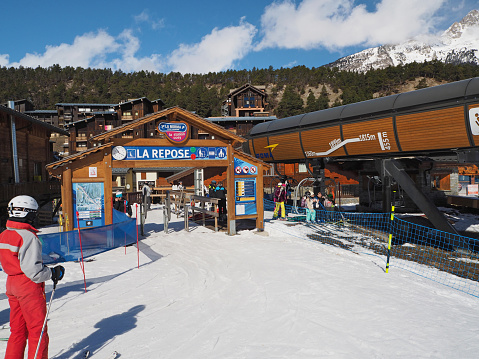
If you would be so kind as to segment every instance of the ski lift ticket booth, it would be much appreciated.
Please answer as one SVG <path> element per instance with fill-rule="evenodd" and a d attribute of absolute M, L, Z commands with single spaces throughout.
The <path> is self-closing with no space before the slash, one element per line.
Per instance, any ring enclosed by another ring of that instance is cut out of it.
<path fill-rule="evenodd" d="M 63 226 L 65 231 L 72 230 L 80 223 L 80 227 L 107 225 L 112 223 L 112 168 L 139 168 L 186 167 L 193 168 L 224 167 L 227 175 L 226 185 L 227 193 L 227 230 L 230 235 L 236 234 L 236 219 L 256 219 L 256 228 L 264 230 L 263 193 L 263 172 L 271 166 L 258 159 L 234 149 L 244 143 L 245 139 L 184 109 L 172 107 L 128 123 L 96 136 L 90 140 L 97 145 L 90 149 L 67 157 L 59 161 L 47 165 L 47 169 L 52 176 L 61 179 L 62 203 L 64 217 Z M 210 139 L 197 139 L 199 131 L 210 135 Z M 79 213 L 78 220 L 75 213 Z"/>

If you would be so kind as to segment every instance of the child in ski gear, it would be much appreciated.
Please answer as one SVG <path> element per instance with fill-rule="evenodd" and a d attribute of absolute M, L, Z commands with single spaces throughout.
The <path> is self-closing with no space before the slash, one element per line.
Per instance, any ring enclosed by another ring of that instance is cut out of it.
<path fill-rule="evenodd" d="M 326 215 L 328 221 L 333 221 L 334 219 L 334 214 L 331 212 L 334 212 L 335 208 L 334 209 L 335 204 L 334 199 L 332 194 L 328 194 L 324 202 L 324 206 L 327 212 Z"/>
<path fill-rule="evenodd" d="M 273 218 L 277 218 L 279 213 L 278 213 L 281 207 L 281 219 L 285 221 L 285 208 L 284 203 L 286 200 L 286 186 L 280 182 L 279 182 L 275 190 L 274 195 L 275 208 L 273 216 Z"/>
<path fill-rule="evenodd" d="M 214 180 L 212 180 L 208 188 L 208 193 L 210 198 L 216 198 L 215 189 L 216 191 L 216 181 Z"/>
<path fill-rule="evenodd" d="M 128 204 L 128 201 L 123 199 L 123 197 L 122 192 L 117 192 L 116 195 L 113 207 L 117 210 L 123 213 L 127 213 L 131 218 L 132 212 L 131 208 Z"/>
<path fill-rule="evenodd" d="M 314 200 L 311 196 L 310 192 L 306 192 L 306 198 L 305 202 L 306 212 L 306 222 L 310 223 L 315 221 L 316 213 L 315 209 L 314 208 Z"/>
<path fill-rule="evenodd" d="M 61 266 L 57 266 L 52 269 L 42 264 L 42 245 L 36 234 L 38 231 L 32 225 L 36 217 L 38 209 L 38 204 L 32 197 L 23 195 L 14 197 L 8 204 L 8 212 L 7 229 L 0 234 L 0 262 L 4 271 L 8 275 L 6 285 L 6 293 L 8 297 L 10 308 L 10 329 L 11 333 L 6 350 L 5 358 L 18 359 L 23 359 L 26 346 L 28 340 L 28 359 L 33 359 L 38 344 L 46 314 L 45 281 L 52 279 L 55 284 L 64 277 L 65 269 Z M 48 359 L 48 348 L 49 338 L 46 327 L 40 342 L 38 358 Z"/>

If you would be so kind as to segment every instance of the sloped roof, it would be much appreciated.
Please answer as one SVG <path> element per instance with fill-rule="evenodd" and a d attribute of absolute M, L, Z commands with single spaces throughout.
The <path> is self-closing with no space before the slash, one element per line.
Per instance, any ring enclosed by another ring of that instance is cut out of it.
<path fill-rule="evenodd" d="M 146 97 L 139 97 L 141 98 L 132 99 L 125 101 L 118 103 L 120 104 L 115 105 L 115 108 L 122 107 L 120 106 L 127 104 L 131 104 L 146 101 L 151 103 L 151 101 Z"/>
<path fill-rule="evenodd" d="M 36 119 L 23 113 L 17 111 L 9 108 L 2 105 L 0 105 L 0 111 L 4 112 L 15 117 L 20 118 L 32 123 L 46 128 L 52 132 L 58 133 L 64 135 L 68 135 L 70 134 L 66 131 L 57 127 Z"/>
<path fill-rule="evenodd" d="M 91 103 L 56 103 L 55 106 L 80 106 L 99 107 L 113 107 L 117 105 L 118 104 L 109 104 Z"/>
<path fill-rule="evenodd" d="M 234 90 L 229 93 L 228 97 L 231 97 L 247 89 L 250 89 L 262 95 L 266 96 L 266 93 L 258 88 L 250 84 L 246 84 Z"/>
<path fill-rule="evenodd" d="M 50 171 L 62 166 L 75 160 L 80 159 L 84 157 L 89 154 L 97 152 L 106 148 L 110 147 L 114 144 L 110 143 L 108 143 L 103 145 L 94 147 L 90 149 L 80 152 L 74 154 L 66 157 L 58 161 L 51 163 L 46 166 L 46 169 Z"/>
<path fill-rule="evenodd" d="M 237 135 L 191 112 L 176 106 L 151 114 L 149 114 L 141 118 L 114 128 L 91 138 L 91 141 L 101 141 L 119 134 L 125 131 L 131 130 L 139 126 L 149 122 L 169 115 L 175 113 L 179 116 L 179 118 L 186 121 L 190 124 L 202 129 L 213 135 L 215 135 L 228 140 L 237 141 L 242 143 L 247 140 L 242 137 Z"/>

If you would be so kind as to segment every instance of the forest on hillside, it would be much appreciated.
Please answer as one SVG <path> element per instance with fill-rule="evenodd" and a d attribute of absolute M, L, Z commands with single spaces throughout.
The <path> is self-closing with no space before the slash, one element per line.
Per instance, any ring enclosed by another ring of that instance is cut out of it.
<path fill-rule="evenodd" d="M 172 72 L 167 74 L 144 71 L 127 73 L 108 69 L 75 68 L 56 65 L 46 68 L 14 68 L 0 67 L 0 104 L 12 100 L 27 99 L 33 103 L 36 109 L 55 109 L 55 104 L 61 102 L 84 103 L 118 103 L 124 100 L 145 97 L 151 100 L 162 99 L 166 107 L 177 106 L 193 111 L 203 117 L 220 116 L 221 104 L 231 89 L 239 87 L 247 83 L 266 86 L 271 113 L 280 118 L 327 108 L 371 99 L 375 96 L 385 96 L 400 92 L 400 86 L 407 82 L 421 79 L 415 88 L 427 87 L 427 79 L 433 79 L 438 82 L 451 82 L 479 76 L 479 66 L 466 64 L 456 65 L 434 61 L 430 62 L 415 63 L 362 73 L 349 72 L 327 67 L 308 68 L 304 66 L 275 69 L 227 70 L 223 72 L 203 74 L 184 74 Z"/>

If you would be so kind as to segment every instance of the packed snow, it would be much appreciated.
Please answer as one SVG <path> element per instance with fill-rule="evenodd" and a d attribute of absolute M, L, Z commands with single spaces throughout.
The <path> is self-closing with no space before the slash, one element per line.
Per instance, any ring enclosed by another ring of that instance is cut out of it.
<path fill-rule="evenodd" d="M 56 288 L 48 323 L 50 339 L 49 357 L 56 359 L 78 358 L 84 350 L 90 350 L 93 358 L 107 358 L 112 351 L 118 351 L 121 358 L 438 358 L 477 358 L 479 351 L 479 299 L 394 267 L 386 275 L 384 258 L 360 254 L 308 240 L 299 229 L 302 225 L 290 227 L 287 222 L 271 220 L 272 212 L 266 212 L 265 232 L 244 229 L 234 236 L 193 225 L 187 233 L 183 228 L 183 219 L 173 215 L 168 234 L 163 232 L 162 209 L 155 204 L 148 214 L 144 237 L 139 244 L 139 266 L 136 246 L 122 247 L 95 256 L 94 260 L 84 262 L 87 288 L 85 293 L 83 274 L 79 263 L 65 262 L 66 275 Z M 0 324 L 8 324 L 9 309 L 7 297 L 3 293 L 0 297 Z M 0 286 L 4 292 L 6 275 L 0 274 Z M 47 282 L 47 301 L 53 286 Z M 4 341 L 0 346 L 0 355 L 4 354 L 6 346 Z M 10 331 L 2 329 L 3 337 L 8 337 Z M 55 231 L 54 226 L 43 231 Z"/>

